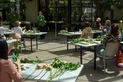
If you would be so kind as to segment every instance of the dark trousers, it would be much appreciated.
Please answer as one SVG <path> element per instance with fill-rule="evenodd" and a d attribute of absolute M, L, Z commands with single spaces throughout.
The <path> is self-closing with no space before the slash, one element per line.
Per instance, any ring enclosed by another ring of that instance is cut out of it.
<path fill-rule="evenodd" d="M 39 26 L 39 28 L 37 28 L 41 31 L 39 32 L 46 32 L 46 27 L 44 26 Z M 41 35 L 40 34 L 40 39 L 45 39 L 45 34 Z"/>

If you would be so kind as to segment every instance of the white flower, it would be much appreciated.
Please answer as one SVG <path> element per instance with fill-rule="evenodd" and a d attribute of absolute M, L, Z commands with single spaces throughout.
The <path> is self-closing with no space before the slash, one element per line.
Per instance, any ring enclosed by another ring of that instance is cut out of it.
<path fill-rule="evenodd" d="M 120 23 L 123 23 L 122 19 L 121 21 L 120 19 Z"/>
<path fill-rule="evenodd" d="M 102 21 L 100 20 L 102 19 L 98 17 L 96 20 L 98 22 Z"/>

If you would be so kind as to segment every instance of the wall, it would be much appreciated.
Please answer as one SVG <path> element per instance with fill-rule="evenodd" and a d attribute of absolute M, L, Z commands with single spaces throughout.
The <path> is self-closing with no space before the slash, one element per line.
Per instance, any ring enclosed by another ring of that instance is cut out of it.
<path fill-rule="evenodd" d="M 122 17 L 123 15 L 123 9 L 117 9 L 115 6 L 114 9 L 114 20 L 117 16 L 118 19 Z"/>
<path fill-rule="evenodd" d="M 37 21 L 38 10 L 37 12 L 38 8 L 37 10 L 38 6 L 37 0 L 31 0 L 33 1 L 29 1 L 26 5 L 27 9 L 26 10 L 26 20 L 29 21 L 36 23 Z"/>

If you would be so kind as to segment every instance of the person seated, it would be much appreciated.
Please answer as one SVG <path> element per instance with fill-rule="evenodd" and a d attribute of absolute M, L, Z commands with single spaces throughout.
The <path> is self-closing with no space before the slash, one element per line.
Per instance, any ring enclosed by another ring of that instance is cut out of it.
<path fill-rule="evenodd" d="M 20 59 L 18 58 L 17 62 L 14 62 L 14 64 L 13 63 L 12 61 L 8 60 L 8 53 L 10 52 L 14 45 L 13 43 L 8 46 L 8 45 L 5 39 L 2 39 L 2 37 L 0 37 L 0 81 L 5 82 L 14 82 L 12 81 L 17 82 L 22 82 L 23 78 L 22 77 L 21 67 L 20 63 Z M 17 69 L 15 68 L 16 65 Z M 13 65 L 16 64 L 15 65 L 15 66 Z"/>
<path fill-rule="evenodd" d="M 111 21 L 110 20 L 106 20 L 105 22 L 105 26 L 100 26 L 99 29 L 100 30 L 102 31 L 101 35 L 104 35 L 110 31 L 111 27 Z"/>
<path fill-rule="evenodd" d="M 21 35 L 21 39 L 23 42 L 23 36 L 22 35 L 24 34 L 25 30 L 25 25 L 24 27 L 20 27 L 20 22 L 19 21 L 15 21 L 14 23 L 14 27 L 11 29 L 15 32 L 13 33 L 19 33 Z"/>
<path fill-rule="evenodd" d="M 84 25 L 84 29 L 83 27 L 82 33 L 80 37 L 80 38 L 84 38 L 84 36 L 88 33 L 92 33 L 92 28 L 90 27 L 90 23 L 89 22 L 85 22 Z"/>
<path fill-rule="evenodd" d="M 0 34 L 5 40 L 6 38 L 6 36 L 4 34 L 4 30 L 8 30 L 8 28 L 4 28 L 2 22 L 0 22 Z"/>
<path fill-rule="evenodd" d="M 111 29 L 109 33 L 110 34 L 107 34 L 101 42 L 102 45 L 98 46 L 97 49 L 97 54 L 102 55 L 104 55 L 105 48 L 107 44 L 107 43 L 116 42 L 120 42 L 119 35 L 119 26 L 117 24 L 113 24 L 111 25 Z M 100 61 L 98 67 L 102 68 L 103 66 L 103 61 L 100 57 Z"/>

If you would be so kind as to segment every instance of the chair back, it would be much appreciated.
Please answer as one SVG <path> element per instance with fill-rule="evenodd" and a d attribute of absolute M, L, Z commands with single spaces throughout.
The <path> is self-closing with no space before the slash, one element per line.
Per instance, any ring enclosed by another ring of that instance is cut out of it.
<path fill-rule="evenodd" d="M 82 37 L 88 39 L 89 38 L 93 38 L 94 34 L 95 33 L 87 33 Z"/>
<path fill-rule="evenodd" d="M 111 43 L 107 43 L 106 47 L 105 48 L 105 56 L 110 56 L 108 57 L 112 56 L 115 56 L 116 52 L 117 53 L 119 46 L 119 42 L 113 42 Z"/>

